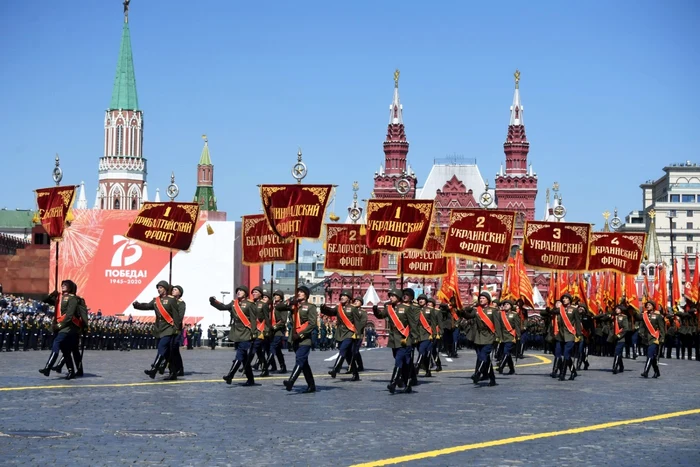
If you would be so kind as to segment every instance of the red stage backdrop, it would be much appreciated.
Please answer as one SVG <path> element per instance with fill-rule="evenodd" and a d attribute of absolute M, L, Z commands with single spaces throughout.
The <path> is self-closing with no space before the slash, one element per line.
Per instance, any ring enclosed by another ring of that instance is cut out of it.
<path fill-rule="evenodd" d="M 447 234 L 444 252 L 446 254 L 495 263 L 505 263 L 509 257 L 515 223 L 516 212 L 506 211 L 491 211 L 483 209 L 453 209 L 450 216 L 450 224 Z"/>
<path fill-rule="evenodd" d="M 589 257 L 588 268 L 590 271 L 601 270 L 610 270 L 626 274 L 637 275 L 642 261 L 646 234 L 642 233 L 595 232 L 591 236 L 590 256 Z"/>
<path fill-rule="evenodd" d="M 413 277 L 441 277 L 447 273 L 447 259 L 443 255 L 445 236 L 441 234 L 440 236 L 430 235 L 423 250 L 406 250 L 401 256 L 401 270 L 406 276 Z"/>
<path fill-rule="evenodd" d="M 272 262 L 280 262 L 287 263 L 295 261 L 295 241 L 292 239 L 282 239 L 273 232 L 263 214 L 249 215 L 242 217 L 243 231 L 242 254 L 242 260 L 244 264 L 258 264 Z"/>
<path fill-rule="evenodd" d="M 371 273 L 379 271 L 381 254 L 378 252 L 373 252 L 367 247 L 365 235 L 360 235 L 361 226 L 356 224 L 336 224 L 330 225 L 326 224 L 326 254 L 324 266 L 325 271 L 351 272 L 358 273 Z"/>
<path fill-rule="evenodd" d="M 49 188 L 43 188 L 35 190 L 37 198 L 38 214 L 42 225 L 52 240 L 58 240 L 63 237 L 66 221 L 66 217 L 70 208 L 73 204 L 77 186 L 57 186 Z"/>
<path fill-rule="evenodd" d="M 396 199 L 389 199 L 375 200 L 368 200 L 367 209 L 367 246 L 374 251 L 399 252 L 408 249 L 423 249 L 425 245 L 432 221 L 434 200 Z"/>
<path fill-rule="evenodd" d="M 523 252 L 524 263 L 535 268 L 553 270 L 580 271 L 587 271 L 590 232 L 591 228 L 590 224 L 554 222 L 528 221 L 525 225 Z"/>
<path fill-rule="evenodd" d="M 301 238 L 316 239 L 320 237 L 326 207 L 333 185 L 313 185 L 295 184 L 293 185 L 261 185 L 260 192 L 264 212 L 271 229 L 279 236 L 283 238 Z"/>
<path fill-rule="evenodd" d="M 199 212 L 199 203 L 167 202 L 163 203 L 145 202 L 138 214 L 129 227 L 124 237 L 143 242 L 156 247 L 177 250 L 189 250 L 196 228 Z"/>

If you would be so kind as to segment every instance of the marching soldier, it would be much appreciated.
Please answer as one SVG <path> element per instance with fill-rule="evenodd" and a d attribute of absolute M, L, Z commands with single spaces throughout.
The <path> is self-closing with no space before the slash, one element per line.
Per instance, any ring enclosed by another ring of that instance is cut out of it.
<path fill-rule="evenodd" d="M 142 310 L 154 310 L 156 319 L 154 326 L 154 335 L 159 338 L 157 355 L 150 369 L 143 371 L 153 380 L 157 372 L 163 373 L 171 356 L 171 341 L 177 338 L 178 334 L 182 332 L 182 318 L 178 308 L 176 299 L 168 295 L 170 287 L 167 281 L 162 280 L 157 283 L 158 296 L 148 303 L 141 303 L 135 300 L 132 305 L 135 309 Z M 177 375 L 175 371 L 175 379 Z"/>
<path fill-rule="evenodd" d="M 572 353 L 575 345 L 581 338 L 581 326 L 580 317 L 577 308 L 572 305 L 572 298 L 570 294 L 566 293 L 556 303 L 553 311 L 554 317 L 553 326 L 555 339 L 559 349 L 560 358 L 559 365 L 559 380 L 564 382 L 568 368 L 570 371 L 569 381 L 573 381 L 577 376 L 577 372 L 573 362 Z"/>
<path fill-rule="evenodd" d="M 576 370 L 581 370 L 583 364 L 583 371 L 588 370 L 589 366 L 588 357 L 590 345 L 591 345 L 595 330 L 594 322 L 592 318 L 592 314 L 582 302 L 578 306 L 579 315 L 581 322 L 581 331 L 582 337 L 577 345 L 579 345 L 576 366 Z"/>
<path fill-rule="evenodd" d="M 171 345 L 170 349 L 171 353 L 171 375 L 169 379 L 176 380 L 178 376 L 184 376 L 184 366 L 180 350 L 182 343 L 182 332 L 179 332 L 175 338 L 171 340 Z M 176 306 L 178 310 L 178 315 L 183 323 L 186 310 L 186 304 L 182 299 L 185 290 L 179 285 L 173 286 L 171 294 L 176 301 Z"/>
<path fill-rule="evenodd" d="M 617 305 L 614 309 L 615 316 L 613 318 L 613 333 L 610 337 L 611 341 L 615 344 L 614 356 L 612 373 L 615 374 L 624 372 L 623 355 L 623 351 L 625 347 L 625 335 L 630 329 L 628 317 L 624 314 L 625 308 L 623 305 Z"/>
<path fill-rule="evenodd" d="M 478 305 L 468 307 L 462 311 L 462 316 L 468 319 L 474 319 L 474 324 L 476 327 L 476 332 L 474 342 L 477 354 L 477 359 L 475 371 L 471 378 L 474 384 L 478 384 L 482 375 L 489 378 L 488 386 L 495 386 L 497 385 L 491 357 L 492 350 L 500 331 L 500 322 L 497 309 L 491 306 L 491 297 L 488 292 L 482 291 L 478 296 Z"/>
<path fill-rule="evenodd" d="M 228 304 L 224 304 L 218 301 L 213 296 L 209 299 L 211 306 L 219 310 L 229 310 L 231 317 L 231 325 L 229 337 L 236 347 L 236 355 L 231 368 L 227 375 L 222 377 L 227 384 L 231 384 L 234 377 L 241 365 L 248 380 L 242 386 L 251 386 L 255 385 L 253 372 L 250 366 L 249 354 L 252 346 L 253 334 L 255 327 L 256 317 L 255 304 L 251 301 L 247 299 L 248 295 L 248 288 L 242 285 L 235 288 L 236 298 Z"/>
<path fill-rule="evenodd" d="M 335 378 L 342 366 L 344 360 L 348 360 L 352 374 L 352 381 L 358 381 L 360 380 L 356 364 L 353 358 L 353 340 L 357 338 L 357 331 L 354 319 L 357 314 L 357 310 L 350 303 L 352 298 L 349 290 L 342 290 L 340 297 L 340 303 L 334 307 L 329 306 L 325 304 L 321 306 L 321 313 L 327 316 L 336 316 L 338 324 L 336 334 L 336 340 L 339 345 L 339 352 L 332 369 L 328 372 L 331 378 Z"/>
<path fill-rule="evenodd" d="M 207 336 L 209 345 L 211 349 L 211 350 L 215 350 L 217 338 L 217 331 L 213 323 L 208 329 L 208 334 Z"/>
<path fill-rule="evenodd" d="M 253 299 L 254 307 L 253 307 L 256 317 L 253 333 L 253 346 L 249 354 L 249 358 L 251 362 L 256 355 L 258 357 L 258 361 L 255 365 L 254 369 L 263 368 L 260 376 L 263 377 L 269 376 L 269 371 L 265 368 L 264 364 L 266 360 L 264 353 L 264 345 L 266 336 L 269 332 L 269 309 L 267 304 L 262 300 L 263 290 L 260 286 L 255 286 L 251 293 Z"/>
<path fill-rule="evenodd" d="M 296 357 L 295 365 L 289 379 L 284 381 L 284 385 L 287 391 L 291 391 L 300 374 L 303 373 L 308 386 L 303 392 L 306 393 L 314 393 L 316 389 L 312 371 L 308 362 L 308 357 L 311 350 L 311 334 L 317 328 L 318 313 L 315 305 L 307 302 L 311 292 L 307 286 L 299 286 L 296 290 L 296 297 L 285 302 L 281 302 L 276 305 L 276 309 L 282 311 L 291 311 L 291 327 L 292 346 Z"/>
<path fill-rule="evenodd" d="M 436 307 L 437 303 L 435 299 L 432 297 L 428 299 L 427 306 L 430 308 L 435 320 L 435 331 L 433 343 L 431 351 L 431 357 L 435 364 L 435 371 L 438 372 L 442 371 L 441 359 L 440 358 L 440 353 L 442 342 L 442 312 Z"/>
<path fill-rule="evenodd" d="M 641 319 L 642 323 L 639 327 L 644 326 L 647 337 L 647 358 L 641 377 L 648 378 L 649 369 L 652 367 L 654 371 L 652 378 L 656 378 L 660 377 L 660 373 L 658 365 L 658 354 L 659 346 L 664 343 L 666 332 L 666 328 L 663 316 L 656 309 L 656 304 L 652 301 L 646 301 Z"/>
<path fill-rule="evenodd" d="M 288 314 L 286 310 L 281 310 L 277 309 L 277 305 L 281 303 L 284 298 L 284 293 L 278 290 L 273 293 L 273 300 L 270 315 L 271 339 L 268 360 L 266 363 L 266 368 L 271 368 L 276 357 L 279 362 L 279 369 L 278 374 L 287 374 L 286 364 L 282 350 L 284 346 Z"/>
<path fill-rule="evenodd" d="M 353 299 L 352 304 L 356 311 L 354 319 L 356 327 L 356 337 L 353 341 L 353 359 L 358 372 L 364 371 L 364 368 L 362 358 L 360 351 L 362 346 L 362 342 L 365 334 L 365 329 L 367 322 L 367 312 L 362 307 L 364 303 L 362 297 L 358 296 Z"/>
<path fill-rule="evenodd" d="M 423 364 L 426 369 L 425 377 L 431 377 L 430 358 L 432 353 L 432 349 L 438 326 L 437 321 L 437 310 L 428 306 L 428 297 L 424 294 L 420 294 L 417 299 L 418 307 L 413 307 L 418 310 L 418 319 L 419 325 L 415 327 L 414 342 L 418 342 L 418 357 L 414 367 L 416 375 L 420 370 Z"/>
<path fill-rule="evenodd" d="M 506 364 L 509 368 L 508 376 L 515 373 L 515 368 L 512 356 L 512 350 L 518 351 L 516 344 L 520 340 L 521 334 L 521 322 L 519 314 L 513 309 L 514 303 L 509 300 L 504 300 L 501 304 L 500 316 L 501 328 L 500 340 L 502 345 L 502 358 L 498 366 L 500 374 L 503 374 Z"/>
<path fill-rule="evenodd" d="M 375 317 L 380 319 L 389 318 L 388 323 L 389 336 L 388 337 L 388 347 L 392 349 L 395 363 L 390 382 L 387 387 L 390 393 L 395 393 L 396 386 L 400 388 L 405 385 L 404 393 L 412 393 L 410 378 L 410 368 L 407 372 L 406 368 L 412 365 L 410 357 L 411 341 L 411 329 L 409 316 L 411 307 L 410 303 L 400 303 L 402 291 L 393 288 L 389 293 L 389 301 L 384 304 L 381 309 L 378 305 L 374 305 L 373 310 Z"/>

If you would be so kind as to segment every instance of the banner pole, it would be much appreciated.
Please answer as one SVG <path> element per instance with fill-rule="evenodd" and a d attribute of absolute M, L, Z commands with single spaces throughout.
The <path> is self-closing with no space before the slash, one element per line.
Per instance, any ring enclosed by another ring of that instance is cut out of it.
<path fill-rule="evenodd" d="M 55 241 L 56 250 L 55 253 L 55 273 L 54 290 L 58 290 L 58 286 L 59 264 L 59 242 Z"/>
<path fill-rule="evenodd" d="M 173 285 L 172 284 L 172 261 L 173 257 L 172 250 L 170 250 L 169 255 L 169 284 Z"/>

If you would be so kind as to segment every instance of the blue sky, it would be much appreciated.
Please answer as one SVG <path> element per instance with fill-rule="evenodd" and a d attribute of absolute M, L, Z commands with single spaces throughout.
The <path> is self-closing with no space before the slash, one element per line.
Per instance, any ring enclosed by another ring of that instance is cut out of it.
<path fill-rule="evenodd" d="M 601 212 L 618 207 L 621 215 L 641 207 L 640 182 L 661 177 L 663 165 L 688 159 L 699 163 L 700 113 L 694 96 L 700 70 L 699 34 L 700 6 L 694 1 L 468 2 L 269 2 L 134 0 L 131 5 L 130 24 L 139 102 L 145 113 L 144 155 L 148 160 L 149 193 L 163 192 L 174 169 L 183 199 L 193 196 L 203 132 L 209 136 L 219 210 L 226 210 L 231 218 L 260 211 L 257 183 L 293 183 L 290 173 L 299 145 L 310 170 L 306 182 L 339 184 L 336 211 L 344 212 L 352 197 L 352 181 L 358 180 L 365 199 L 372 189 L 373 175 L 381 163 L 395 68 L 401 68 L 400 91 L 410 148 L 409 160 L 422 185 L 435 159 L 454 154 L 477 159 L 481 172 L 492 184 L 501 163 L 513 91 L 513 71 L 519 67 L 526 128 L 531 145 L 529 159 L 540 178 L 536 217 L 542 218 L 545 189 L 558 180 L 570 220 L 602 224 Z M 89 206 L 94 202 L 98 162 L 103 146 L 103 117 L 111 95 L 122 24 L 121 0 L 74 0 L 70 2 L 36 1 L 0 2 L 0 100 L 4 108 L 0 137 L 1 171 L 0 208 L 34 208 L 33 188 L 50 185 L 54 153 L 60 153 L 67 183 L 86 182 Z"/>

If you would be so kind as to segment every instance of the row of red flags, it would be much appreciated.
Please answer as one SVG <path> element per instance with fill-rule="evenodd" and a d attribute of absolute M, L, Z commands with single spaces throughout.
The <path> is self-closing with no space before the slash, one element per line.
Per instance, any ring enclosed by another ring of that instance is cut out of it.
<path fill-rule="evenodd" d="M 590 311 L 595 314 L 620 301 L 624 295 L 628 304 L 638 308 L 640 296 L 635 276 L 607 271 L 590 274 L 590 284 L 581 273 L 562 272 L 550 274 L 549 292 L 546 302 L 546 307 L 553 308 L 555 303 L 563 294 L 568 293 L 576 300 L 587 305 Z M 505 266 L 501 299 L 523 300 L 525 306 L 534 308 L 533 287 L 529 279 L 519 250 L 514 257 L 510 257 Z M 660 264 L 651 282 L 648 275 L 644 276 L 642 295 L 642 303 L 652 300 L 659 306 L 665 307 L 668 302 L 667 268 Z M 437 297 L 445 302 L 453 298 L 461 309 L 462 303 L 460 295 L 456 261 L 453 256 L 447 259 L 447 272 Z M 696 255 L 695 260 L 696 265 L 692 279 L 690 277 L 689 257 L 685 255 L 685 284 L 683 294 L 687 301 L 697 303 L 700 295 L 700 255 Z M 673 270 L 673 282 L 672 299 L 674 307 L 678 307 L 681 299 L 680 269 L 677 263 Z"/>

